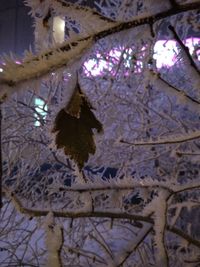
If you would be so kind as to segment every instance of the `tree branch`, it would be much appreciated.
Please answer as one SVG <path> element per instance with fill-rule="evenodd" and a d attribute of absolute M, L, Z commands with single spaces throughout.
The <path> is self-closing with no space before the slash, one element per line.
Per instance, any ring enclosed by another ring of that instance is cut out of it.
<path fill-rule="evenodd" d="M 193 133 L 189 133 L 184 135 L 168 137 L 160 139 L 161 140 L 153 141 L 146 141 L 148 142 L 142 141 L 130 142 L 122 139 L 122 140 L 119 141 L 122 143 L 128 144 L 134 146 L 144 146 L 155 145 L 176 144 L 185 142 L 190 141 L 194 141 L 192 140 L 199 139 L 200 137 L 200 131 L 196 131 Z"/>
<path fill-rule="evenodd" d="M 173 226 L 172 228 L 169 224 L 168 226 L 167 224 L 166 229 L 169 231 L 179 236 L 188 241 L 188 243 L 200 248 L 200 241 L 196 239 L 193 238 L 184 231 L 183 231 L 178 228 Z"/>
<path fill-rule="evenodd" d="M 94 262 L 99 263 L 107 266 L 107 264 L 104 258 L 97 253 L 90 251 L 85 250 L 83 249 L 70 247 L 65 245 L 63 248 L 63 250 L 67 252 L 71 252 L 83 257 L 91 259 Z"/>
<path fill-rule="evenodd" d="M 90 12 L 92 16 L 96 16 L 99 20 L 105 21 L 106 23 L 115 22 L 113 19 L 103 16 L 102 14 L 95 10 L 90 8 L 84 7 L 80 5 L 78 5 L 75 3 L 71 4 L 73 3 L 69 3 L 62 1 L 64 0 L 53 0 L 58 3 L 63 7 L 65 8 L 72 8 L 78 11 Z"/>
<path fill-rule="evenodd" d="M 195 10 L 200 8 L 200 1 L 198 1 L 198 2 L 181 5 L 177 8 L 176 9 L 172 8 L 166 11 L 158 12 L 157 14 L 153 14 L 149 16 L 146 16 L 142 18 L 137 19 L 137 18 L 129 22 L 121 23 L 121 24 L 104 31 L 96 34 L 94 37 L 95 40 L 98 40 L 111 34 L 125 30 L 140 26 L 142 25 L 155 23 L 157 21 L 165 18 L 168 17 L 179 14 L 180 13 L 192 10 Z"/>
<path fill-rule="evenodd" d="M 65 43 L 58 47 L 53 48 L 37 56 L 32 55 L 32 59 L 24 62 L 20 65 L 15 64 L 9 65 L 9 72 L 5 71 L 0 74 L 0 85 L 5 85 L 9 86 L 7 90 L 11 89 L 12 87 L 32 79 L 37 79 L 57 69 L 69 64 L 68 60 L 78 53 L 76 49 L 82 43 L 83 48 L 84 52 L 86 48 L 90 47 L 92 40 L 97 41 L 107 36 L 142 25 L 148 24 L 152 24 L 157 21 L 165 18 L 171 16 L 184 12 L 192 10 L 196 10 L 200 8 L 200 1 L 197 2 L 179 5 L 176 9 L 172 8 L 166 11 L 161 12 L 140 18 L 136 17 L 133 21 L 121 23 L 106 30 L 101 31 L 87 37 L 79 39 L 70 43 L 69 42 Z M 35 67 L 41 66 L 41 71 Z M 25 75 L 22 70 L 26 70 Z M 14 78 L 13 77 L 13 73 L 15 73 Z M 3 95 L 5 98 L 5 91 Z M 16 80 L 17 74 L 18 76 Z M 10 60 L 7 61 L 10 62 Z"/>
<path fill-rule="evenodd" d="M 54 217 L 67 218 L 77 219 L 80 218 L 94 218 L 92 217 L 101 218 L 122 219 L 136 220 L 149 223 L 154 224 L 154 219 L 148 216 L 143 216 L 135 214 L 131 214 L 123 212 L 118 213 L 112 212 L 107 211 L 109 212 L 88 211 L 88 212 L 84 210 L 83 212 L 74 211 L 68 212 L 56 211 L 52 211 Z M 6 194 L 9 199 L 10 197 L 14 206 L 20 213 L 25 214 L 31 217 L 40 217 L 47 216 L 49 212 L 49 210 L 37 210 L 26 208 L 23 205 L 19 199 L 12 193 L 11 193 L 7 190 L 6 189 Z M 166 229 L 171 232 L 176 234 L 186 240 L 191 244 L 196 246 L 196 247 L 200 248 L 200 241 L 194 239 L 189 235 L 177 228 L 168 224 L 167 223 L 166 228 Z"/>
<path fill-rule="evenodd" d="M 175 30 L 175 28 L 171 25 L 168 26 L 168 27 L 171 32 L 172 32 L 175 39 L 177 41 L 181 48 L 184 53 L 188 59 L 192 68 L 195 70 L 198 75 L 200 75 L 200 71 L 194 61 L 191 55 L 190 55 L 188 47 L 187 48 L 179 37 Z"/>
<path fill-rule="evenodd" d="M 175 95 L 180 99 L 184 97 L 185 99 L 185 100 L 189 101 L 192 105 L 196 104 L 200 105 L 200 102 L 192 97 L 188 95 L 183 91 L 170 84 L 170 83 L 163 78 L 162 78 L 160 74 L 157 75 L 157 76 L 159 80 L 165 84 L 173 90 L 174 90 Z M 163 88 L 158 88 L 161 89 Z"/>
<path fill-rule="evenodd" d="M 89 183 L 89 182 L 85 185 L 75 185 L 72 187 L 61 187 L 57 188 L 60 189 L 57 191 L 84 193 L 90 192 L 107 191 L 111 191 L 128 190 L 133 190 L 136 188 L 158 188 L 163 189 L 171 193 L 173 193 L 172 186 L 163 182 L 159 181 L 155 181 L 150 178 L 146 181 L 137 182 L 131 181 L 128 185 L 126 180 L 124 184 L 123 184 L 122 180 L 120 185 L 120 181 L 116 181 L 116 183 L 104 182 L 103 184 L 99 183 Z"/>
<path fill-rule="evenodd" d="M 120 253 L 119 254 L 116 260 L 117 264 L 116 267 L 122 267 L 125 262 L 132 254 L 140 245 L 152 230 L 153 228 L 151 224 L 145 224 L 135 239 L 131 241 L 131 244 L 128 244 L 127 248 L 126 248 Z"/>

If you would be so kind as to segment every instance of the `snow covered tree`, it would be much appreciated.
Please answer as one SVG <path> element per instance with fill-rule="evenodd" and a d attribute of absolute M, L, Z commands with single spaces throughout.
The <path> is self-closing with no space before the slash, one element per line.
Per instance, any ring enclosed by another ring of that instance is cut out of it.
<path fill-rule="evenodd" d="M 1 266 L 125 266 L 200 266 L 200 232 L 198 227 L 200 212 L 200 94 L 199 87 L 200 81 L 199 0 L 134 0 L 99 0 L 89 5 L 90 1 L 80 0 L 75 1 L 59 0 L 25 0 L 25 4 L 31 8 L 30 14 L 35 20 L 35 50 L 25 51 L 23 60 L 13 55 L 3 57 L 0 76 L 1 117 L 1 158 L 2 202 L 0 230 Z M 159 45 L 163 48 L 161 53 L 155 48 Z M 171 43 L 174 51 L 168 49 Z M 61 35 L 57 33 L 62 26 Z"/>

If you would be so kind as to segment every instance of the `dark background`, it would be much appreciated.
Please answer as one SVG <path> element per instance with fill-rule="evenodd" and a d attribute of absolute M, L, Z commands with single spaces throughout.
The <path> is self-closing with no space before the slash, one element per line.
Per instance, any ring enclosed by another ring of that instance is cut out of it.
<path fill-rule="evenodd" d="M 8 53 L 11 51 L 19 55 L 23 55 L 24 50 L 29 48 L 30 45 L 33 46 L 34 35 L 33 34 L 33 21 L 31 17 L 28 13 L 31 10 L 23 4 L 23 0 L 0 0 L 0 56 L 4 53 Z"/>
<path fill-rule="evenodd" d="M 0 56 L 4 53 L 8 53 L 11 51 L 16 54 L 22 56 L 25 49 L 28 49 L 30 45 L 33 47 L 34 41 L 34 35 L 33 20 L 29 14 L 30 9 L 23 4 L 23 0 L 0 0 Z M 82 5 L 92 6 L 94 2 L 90 0 L 85 0 Z M 65 2 L 77 2 L 72 0 L 68 1 Z"/>

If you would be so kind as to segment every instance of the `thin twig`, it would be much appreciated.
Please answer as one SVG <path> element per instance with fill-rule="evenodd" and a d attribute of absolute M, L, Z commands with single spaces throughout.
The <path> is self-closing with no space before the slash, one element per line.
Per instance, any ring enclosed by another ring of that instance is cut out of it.
<path fill-rule="evenodd" d="M 185 12 L 192 10 L 196 10 L 200 8 L 200 1 L 193 3 L 188 3 L 183 5 L 179 5 L 176 9 L 172 8 L 165 11 L 159 12 L 155 14 L 152 14 L 143 18 L 136 18 L 129 22 L 124 22 L 110 28 L 97 33 L 77 40 L 70 43 L 66 43 L 62 44 L 59 48 L 53 48 L 43 53 L 38 56 L 34 56 L 31 60 L 15 66 L 16 70 L 26 68 L 32 68 L 33 63 L 38 64 L 41 60 L 49 60 L 53 57 L 56 52 L 70 52 L 72 48 L 76 48 L 80 43 L 88 42 L 88 44 L 93 41 L 97 41 L 112 34 L 116 33 L 136 27 L 147 24 L 151 25 L 152 24 L 162 19 Z M 29 73 L 28 77 L 18 77 L 18 80 L 13 80 L 13 77 L 7 77 L 3 75 L 0 79 L 0 85 L 7 85 L 11 87 L 16 86 L 16 84 L 20 84 L 29 80 L 41 77 L 54 70 L 62 67 L 66 65 L 66 61 L 58 62 L 56 64 L 52 62 L 52 66 L 48 66 L 42 69 L 40 73 L 33 71 Z M 5 97 L 6 100 L 6 94 Z"/>
<path fill-rule="evenodd" d="M 124 254 L 126 255 L 121 259 L 120 263 L 118 263 L 116 267 L 122 267 L 123 265 L 132 254 L 140 245 L 145 239 L 152 230 L 153 228 L 153 226 L 149 224 L 145 226 L 143 226 L 142 230 L 141 230 L 136 238 L 137 239 L 135 243 L 135 240 L 133 240 L 133 244 L 131 248 L 124 253 L 124 251 L 121 252 Z M 140 238 L 137 237 L 139 236 Z"/>
<path fill-rule="evenodd" d="M 168 86 L 172 89 L 177 93 L 180 94 L 180 97 L 184 96 L 186 99 L 192 102 L 192 104 L 196 104 L 200 105 L 200 102 L 192 97 L 188 95 L 184 92 L 171 84 L 163 78 L 162 78 L 160 74 L 156 75 L 158 76 L 158 80 L 159 79 Z"/>
<path fill-rule="evenodd" d="M 120 142 L 123 143 L 134 146 L 142 146 L 157 145 L 174 144 L 183 143 L 189 141 L 195 140 L 200 138 L 200 131 L 196 131 L 198 132 L 191 133 L 185 134 L 187 135 L 178 136 L 174 136 L 172 140 L 172 137 L 167 137 L 159 140 L 153 141 L 146 141 L 148 142 L 142 141 L 130 142 L 122 139 Z"/>
<path fill-rule="evenodd" d="M 54 217 L 67 218 L 74 218 L 72 219 L 81 218 L 91 218 L 93 217 L 104 218 L 123 219 L 136 220 L 149 223 L 154 224 L 154 219 L 149 216 L 143 216 L 135 214 L 132 214 L 124 212 L 117 213 L 113 212 L 100 212 L 88 211 L 88 212 L 84 210 L 83 212 L 79 212 L 73 211 L 69 212 L 59 211 L 53 211 Z M 8 192 L 10 191 L 5 189 L 7 197 L 11 198 L 12 201 L 15 207 L 20 213 L 25 214 L 31 217 L 41 217 L 46 216 L 49 212 L 49 210 L 35 210 L 24 207 L 20 200 L 12 193 Z M 175 234 L 176 234 L 186 240 L 191 244 L 196 246 L 196 247 L 200 248 L 200 241 L 193 238 L 191 236 L 177 228 L 168 224 L 166 227 L 167 230 Z"/>
<path fill-rule="evenodd" d="M 168 27 L 171 32 L 173 33 L 174 37 L 178 43 L 188 59 L 192 68 L 196 71 L 198 75 L 200 75 L 200 71 L 197 66 L 192 57 L 190 54 L 188 47 L 184 45 L 184 44 L 178 35 L 175 29 L 172 25 L 169 25 Z"/>

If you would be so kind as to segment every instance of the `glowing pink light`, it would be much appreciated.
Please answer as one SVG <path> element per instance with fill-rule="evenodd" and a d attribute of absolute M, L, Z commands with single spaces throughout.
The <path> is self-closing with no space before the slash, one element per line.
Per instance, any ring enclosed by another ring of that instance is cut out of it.
<path fill-rule="evenodd" d="M 21 65 L 23 63 L 17 60 L 14 62 L 18 65 Z"/>
<path fill-rule="evenodd" d="M 84 63 L 85 69 L 86 67 L 86 72 L 85 72 L 87 76 L 101 76 L 104 71 L 108 71 L 112 74 L 114 73 L 113 66 L 119 62 L 122 55 L 122 51 L 124 51 L 123 47 L 120 49 L 118 48 L 110 50 L 105 58 L 101 57 L 101 54 L 97 53 L 96 58 L 91 59 Z M 156 62 L 156 67 L 159 69 L 163 67 L 171 68 L 173 65 L 177 63 L 177 56 L 179 52 L 176 41 L 172 40 L 158 40 L 154 47 L 154 53 L 153 57 Z M 194 52 L 194 45 L 200 45 L 200 38 L 189 38 L 184 41 L 184 44 L 188 47 L 191 54 Z M 131 68 L 131 60 L 133 60 L 131 57 L 132 51 L 129 47 L 124 55 L 123 53 L 124 64 L 126 68 Z M 135 68 L 134 73 L 142 73 L 143 64 L 142 60 L 137 60 L 134 64 L 135 64 Z M 146 47 L 141 48 L 141 59 L 144 55 Z M 200 48 L 196 52 L 197 59 L 200 60 Z"/>
<path fill-rule="evenodd" d="M 170 67 L 174 65 L 176 63 L 177 59 L 178 49 L 176 41 L 172 40 L 167 40 L 169 41 L 164 40 L 160 40 L 158 41 L 157 41 L 154 47 L 154 54 L 153 58 L 156 60 L 156 65 L 158 69 L 164 67 Z M 200 43 L 200 39 L 198 38 L 189 38 L 182 42 L 189 48 L 190 55 L 191 54 L 194 52 L 194 46 L 199 44 Z M 198 60 L 200 60 L 200 54 L 198 57 Z"/>
<path fill-rule="evenodd" d="M 156 65 L 158 69 L 159 69 L 166 66 L 169 67 L 173 66 L 175 64 L 176 60 L 176 56 L 178 53 L 178 49 L 176 45 L 176 42 L 172 40 L 167 41 L 165 40 L 161 40 L 157 41 L 154 47 L 154 53 L 153 57 L 156 61 Z"/>

